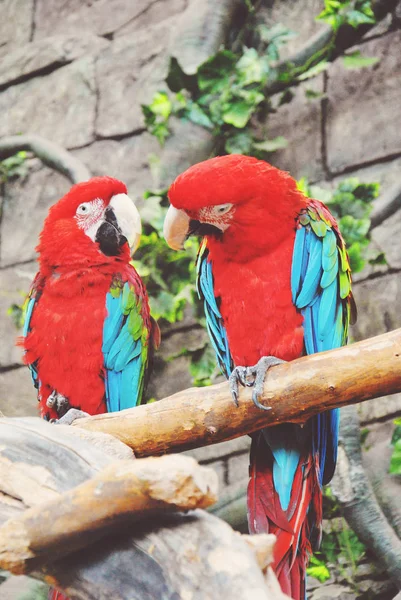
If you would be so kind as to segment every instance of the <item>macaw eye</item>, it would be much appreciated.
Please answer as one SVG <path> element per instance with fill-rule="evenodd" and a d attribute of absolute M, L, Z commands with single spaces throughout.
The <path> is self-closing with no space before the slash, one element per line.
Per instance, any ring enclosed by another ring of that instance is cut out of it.
<path fill-rule="evenodd" d="M 232 203 L 227 203 L 219 205 L 213 207 L 213 213 L 217 216 L 221 216 L 229 212 L 231 209 L 233 205 Z"/>
<path fill-rule="evenodd" d="M 91 204 L 87 202 L 80 204 L 77 209 L 76 212 L 77 215 L 82 215 L 84 216 L 90 213 L 91 211 Z"/>

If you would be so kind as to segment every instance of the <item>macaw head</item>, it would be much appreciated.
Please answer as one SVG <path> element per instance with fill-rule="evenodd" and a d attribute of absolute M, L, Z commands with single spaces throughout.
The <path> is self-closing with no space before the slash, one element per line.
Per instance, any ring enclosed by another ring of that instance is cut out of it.
<path fill-rule="evenodd" d="M 121 182 L 110 177 L 96 177 L 85 182 L 74 185 L 67 194 L 51 207 L 40 236 L 40 242 L 36 249 L 40 255 L 39 259 L 42 266 L 46 265 L 50 267 L 68 265 L 95 264 L 107 260 L 106 257 L 119 257 L 128 260 L 138 245 L 141 233 L 141 220 L 136 206 L 128 196 L 126 186 Z"/>
<path fill-rule="evenodd" d="M 255 251 L 277 244 L 287 233 L 288 229 L 295 230 L 295 219 L 301 207 L 305 206 L 307 200 L 297 189 L 295 180 L 287 173 L 280 170 L 263 161 L 251 157 L 239 155 L 228 155 L 207 160 L 193 166 L 177 177 L 170 188 L 168 194 L 171 205 L 167 213 L 164 225 L 164 236 L 170 247 L 177 250 L 182 248 L 185 241 L 190 234 L 205 235 L 212 244 L 217 244 L 231 253 L 236 252 L 242 247 L 252 245 Z"/>

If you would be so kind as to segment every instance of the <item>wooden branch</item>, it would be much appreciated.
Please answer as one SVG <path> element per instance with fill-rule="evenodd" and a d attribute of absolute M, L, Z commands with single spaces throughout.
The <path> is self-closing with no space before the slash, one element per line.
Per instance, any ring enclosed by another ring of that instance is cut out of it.
<path fill-rule="evenodd" d="M 0 567 L 15 574 L 26 574 L 44 564 L 86 546 L 117 526 L 139 520 L 154 514 L 208 507 L 217 500 L 217 475 L 212 469 L 199 466 L 193 458 L 179 455 L 118 462 L 102 470 L 99 474 L 60 496 L 26 511 L 21 515 L 7 521 L 0 529 Z"/>
<path fill-rule="evenodd" d="M 0 160 L 3 160 L 23 150 L 31 151 L 36 156 L 47 166 L 66 176 L 72 183 L 76 183 L 90 179 L 91 174 L 88 168 L 79 160 L 68 151 L 57 144 L 35 134 L 27 134 L 25 135 L 7 136 L 0 139 Z"/>
<path fill-rule="evenodd" d="M 227 383 L 201 388 L 194 388 L 183 391 L 158 402 L 123 411 L 79 419 L 74 422 L 73 426 L 111 434 L 132 448 L 138 457 L 174 452 L 215 443 L 241 436 L 262 428 L 285 422 L 304 422 L 316 413 L 401 391 L 401 329 L 393 331 L 340 349 L 317 354 L 273 367 L 267 376 L 262 402 L 273 408 L 267 412 L 259 410 L 252 404 L 250 388 L 241 389 L 238 409 L 233 404 Z"/>
<path fill-rule="evenodd" d="M 94 527 L 102 520 L 106 523 L 107 516 L 122 501 L 116 495 L 110 508 L 102 500 L 113 492 L 104 474 L 124 466 L 124 473 L 119 473 L 119 483 L 125 482 L 128 472 L 130 485 L 135 487 L 134 472 L 141 478 L 141 465 L 164 465 L 163 473 L 157 472 L 157 486 L 146 492 L 164 499 L 169 492 L 165 490 L 163 481 L 170 478 L 170 460 L 184 457 L 169 457 L 141 460 L 129 460 L 132 452 L 115 439 L 113 443 L 103 434 L 93 434 L 62 426 L 56 427 L 37 418 L 11 419 L 0 419 L 0 524 L 5 522 L 0 534 L 0 543 L 8 554 L 26 548 L 25 563 L 29 569 L 36 563 L 29 556 L 37 552 L 36 570 L 29 574 L 59 589 L 73 599 L 112 600 L 174 600 L 178 598 L 192 598 L 196 600 L 225 597 L 232 599 L 285 600 L 269 567 L 272 555 L 272 536 L 255 536 L 252 541 L 242 537 L 219 519 L 200 510 L 192 511 L 188 514 L 158 514 L 149 519 L 134 523 L 127 521 L 116 523 L 117 529 L 93 544 L 92 529 L 87 527 L 83 540 L 87 547 L 62 557 L 68 546 L 67 533 L 62 531 L 61 522 L 73 535 L 84 516 Z M 93 497 L 95 480 L 100 484 L 96 488 L 96 506 L 89 512 L 90 501 L 81 493 L 85 488 Z M 180 478 L 183 485 L 177 492 L 181 497 L 190 490 L 191 468 L 188 479 Z M 129 458 L 112 466 L 116 456 L 125 455 L 126 450 Z M 37 541 L 23 539 L 24 531 L 30 536 L 34 530 Z M 102 452 L 99 444 L 107 440 L 108 455 Z M 201 471 L 196 467 L 195 489 Z M 65 505 L 68 497 L 72 506 Z M 95 448 L 91 442 L 97 438 Z M 87 439 L 80 439 L 82 432 Z"/>
<path fill-rule="evenodd" d="M 376 556 L 380 564 L 384 565 L 389 575 L 397 587 L 401 590 L 401 541 L 386 519 L 375 497 L 370 483 L 362 464 L 360 441 L 360 429 L 358 416 L 355 407 L 348 406 L 344 409 L 340 423 L 340 441 L 336 473 L 331 483 L 331 489 L 339 502 L 347 522 L 361 540 Z"/>

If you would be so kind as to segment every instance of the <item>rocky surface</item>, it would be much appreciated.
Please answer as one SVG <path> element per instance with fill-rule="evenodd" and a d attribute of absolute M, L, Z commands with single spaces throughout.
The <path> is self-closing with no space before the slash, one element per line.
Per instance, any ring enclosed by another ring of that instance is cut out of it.
<path fill-rule="evenodd" d="M 189 73 L 218 48 L 227 36 L 238 0 L 135 0 L 102 0 L 83 2 L 76 0 L 3 0 L 0 4 L 0 113 L 0 135 L 37 132 L 67 147 L 96 175 L 106 173 L 123 179 L 141 208 L 143 190 L 166 187 L 179 172 L 210 155 L 212 147 L 211 133 L 190 123 L 172 121 L 172 135 L 163 148 L 145 130 L 140 104 L 150 101 L 154 91 L 162 88 L 170 56 L 175 56 Z M 269 139 L 282 134 L 288 139 L 288 147 L 271 156 L 271 162 L 298 177 L 304 176 L 324 187 L 334 187 L 342 177 L 357 176 L 362 181 L 380 181 L 383 192 L 399 181 L 401 162 L 399 94 L 401 74 L 400 33 L 401 17 L 396 15 L 377 26 L 362 44 L 350 50 L 381 59 L 377 64 L 358 71 L 346 70 L 340 58 L 325 73 L 296 87 L 292 102 L 279 106 L 278 98 L 273 100 L 276 111 L 263 126 Z M 9 416 L 36 414 L 36 395 L 27 369 L 21 366 L 21 351 L 14 346 L 18 331 L 6 313 L 12 303 L 20 304 L 35 271 L 35 245 L 49 206 L 70 188 L 67 179 L 30 160 L 26 177 L 2 185 L 0 233 L 0 411 Z M 401 326 L 401 208 L 372 231 L 373 244 L 387 255 L 387 266 L 369 267 L 355 277 L 355 294 L 359 307 L 359 321 L 352 331 L 353 339 L 360 339 Z M 245 438 L 190 452 L 202 462 L 216 467 L 223 496 L 230 499 L 231 516 L 243 522 L 249 446 L 250 438 Z M 167 361 L 184 347 L 202 347 L 206 333 L 186 322 L 166 331 L 150 394 L 161 398 L 191 385 L 187 357 Z M 269 25 L 281 22 L 294 31 L 302 28 L 302 34 L 292 39 L 283 57 L 294 54 L 326 27 L 311 17 L 321 10 L 321 0 L 274 0 L 263 8 L 264 22 Z M 395 594 L 385 577 L 377 578 L 360 565 L 360 576 L 355 587 L 337 577 L 322 586 L 311 580 L 309 586 L 312 600 L 390 598 Z M 401 412 L 401 394 L 360 405 L 361 421 L 373 431 L 377 421 L 390 421 Z M 366 464 L 375 464 L 375 454 L 384 453 L 385 437 L 373 436 Z M 15 598 L 15 592 L 7 592 L 10 600 Z M 19 586 L 9 581 L 9 590 Z"/>

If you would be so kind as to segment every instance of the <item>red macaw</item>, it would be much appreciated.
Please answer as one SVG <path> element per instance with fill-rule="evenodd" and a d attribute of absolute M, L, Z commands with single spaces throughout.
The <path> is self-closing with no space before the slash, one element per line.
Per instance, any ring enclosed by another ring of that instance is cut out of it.
<path fill-rule="evenodd" d="M 141 403 L 149 372 L 149 366 L 153 351 L 159 345 L 160 337 L 158 326 L 150 317 L 147 294 L 141 279 L 130 262 L 131 253 L 137 247 L 141 232 L 140 216 L 123 183 L 109 177 L 99 177 L 76 185 L 50 209 L 37 247 L 39 268 L 25 306 L 26 316 L 21 344 L 25 351 L 25 362 L 29 365 L 38 394 L 41 415 L 47 420 L 55 419 L 68 422 L 77 417 L 77 410 L 92 414 L 121 410 Z M 50 598 L 57 600 L 65 597 L 58 592 L 51 589 Z"/>
<path fill-rule="evenodd" d="M 25 362 L 29 365 L 38 394 L 41 415 L 47 419 L 62 417 L 71 407 L 92 414 L 121 410 L 141 403 L 149 362 L 154 347 L 159 344 L 159 329 L 151 319 L 146 291 L 139 276 L 130 262 L 130 256 L 139 243 L 141 228 L 140 216 L 123 183 L 109 177 L 99 177 L 76 185 L 50 209 L 37 247 L 39 268 L 25 305 L 26 316 L 21 344 L 25 351 Z"/>
<path fill-rule="evenodd" d="M 299 190 L 290 175 L 262 161 L 247 156 L 229 155 L 208 160 L 193 166 L 177 178 L 169 189 L 170 206 L 165 220 L 164 233 L 167 242 L 174 249 L 180 249 L 190 233 L 204 236 L 198 256 L 198 292 L 203 301 L 208 331 L 221 368 L 229 380 L 234 402 L 238 403 L 238 384 L 253 385 L 253 400 L 258 407 L 269 410 L 259 402 L 267 369 L 272 365 L 345 344 L 353 305 L 350 269 L 344 242 L 334 218 L 321 202 L 307 198 Z M 322 486 L 332 478 L 336 462 L 339 414 L 336 409 L 311 418 L 305 425 L 284 424 L 252 434 L 248 496 L 248 522 L 251 533 L 271 532 L 277 535 L 274 566 L 283 591 L 296 600 L 305 599 L 305 571 L 312 545 L 319 541 L 322 517 Z"/>

